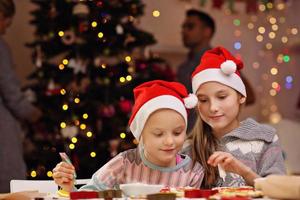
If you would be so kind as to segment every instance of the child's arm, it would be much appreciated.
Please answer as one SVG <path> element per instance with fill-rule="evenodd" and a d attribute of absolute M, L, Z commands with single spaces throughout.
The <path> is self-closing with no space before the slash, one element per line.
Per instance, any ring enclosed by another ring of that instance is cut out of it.
<path fill-rule="evenodd" d="M 282 149 L 278 140 L 278 136 L 276 135 L 275 135 L 272 142 L 270 143 L 265 144 L 265 148 L 261 157 L 258 163 L 258 172 L 262 177 L 272 174 L 286 174 L 286 169 L 283 156 Z"/>
<path fill-rule="evenodd" d="M 82 186 L 79 190 L 86 190 L 101 191 L 109 189 L 114 189 L 123 180 L 124 174 L 124 169 L 126 169 L 123 156 L 124 152 L 119 154 L 112 159 L 102 167 L 95 173 L 93 175 L 91 179 L 86 185 Z"/>
<path fill-rule="evenodd" d="M 246 182 L 247 185 L 249 185 L 253 186 L 254 184 L 254 179 L 259 178 L 260 176 L 254 172 L 251 168 L 247 166 L 236 158 L 231 154 L 226 152 L 218 151 L 216 152 L 214 152 L 209 158 L 207 162 L 211 165 L 215 167 L 219 164 L 222 166 L 225 171 L 235 173 L 243 177 Z"/>

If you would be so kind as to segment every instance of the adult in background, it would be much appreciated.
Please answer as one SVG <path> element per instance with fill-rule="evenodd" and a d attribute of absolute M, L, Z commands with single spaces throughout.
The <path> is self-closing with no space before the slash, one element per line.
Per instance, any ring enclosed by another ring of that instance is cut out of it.
<path fill-rule="evenodd" d="M 13 63 L 10 49 L 2 37 L 5 33 L 6 29 L 10 26 L 13 17 L 15 13 L 15 6 L 13 0 L 0 0 L 0 114 L 0 162 L 1 160 L 0 169 L 0 193 L 10 192 L 9 185 L 10 180 L 15 179 L 25 179 L 26 175 L 26 169 L 23 157 L 22 142 L 22 130 L 19 122 L 22 120 L 26 120 L 30 122 L 34 122 L 41 116 L 41 112 L 27 101 L 24 97 L 21 91 L 18 79 L 13 69 Z"/>
<path fill-rule="evenodd" d="M 186 86 L 186 87 L 190 93 L 192 91 L 191 82 L 191 75 L 194 70 L 199 63 L 201 58 L 205 51 L 211 49 L 211 40 L 215 32 L 215 23 L 212 17 L 206 13 L 195 9 L 191 9 L 186 11 L 186 17 L 182 26 L 182 40 L 185 47 L 188 48 L 189 52 L 186 57 L 185 61 L 179 65 L 177 73 L 177 80 Z M 191 130 L 195 123 L 196 113 L 194 109 L 190 113 L 187 134 Z"/>

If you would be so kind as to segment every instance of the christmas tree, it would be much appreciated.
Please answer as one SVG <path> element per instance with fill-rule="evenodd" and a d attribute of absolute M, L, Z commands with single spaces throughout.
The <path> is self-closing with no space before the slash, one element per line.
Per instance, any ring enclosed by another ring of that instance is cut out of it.
<path fill-rule="evenodd" d="M 58 152 L 65 151 L 69 154 L 80 178 L 88 178 L 118 152 L 135 146 L 136 142 L 129 131 L 127 125 L 133 102 L 132 91 L 134 87 L 143 82 L 155 79 L 173 80 L 172 70 L 163 60 L 147 54 L 146 47 L 156 42 L 151 34 L 137 28 L 139 19 L 143 14 L 144 4 L 138 0 L 48 0 L 31 0 L 38 8 L 32 12 L 33 18 L 30 23 L 36 27 L 35 40 L 28 45 L 33 51 L 32 59 L 37 69 L 28 77 L 32 82 L 27 91 L 33 102 L 42 110 L 44 114 L 41 120 L 29 129 L 25 142 L 25 158 L 28 169 L 28 179 L 49 179 L 52 175 L 51 171 L 60 160 Z"/>

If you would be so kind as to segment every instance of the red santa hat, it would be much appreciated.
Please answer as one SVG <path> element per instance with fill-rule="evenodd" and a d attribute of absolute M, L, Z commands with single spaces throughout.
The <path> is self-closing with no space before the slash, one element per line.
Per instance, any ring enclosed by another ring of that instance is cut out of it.
<path fill-rule="evenodd" d="M 129 122 L 129 126 L 131 131 L 137 140 L 139 139 L 145 124 L 150 115 L 155 111 L 161 109 L 171 109 L 176 111 L 183 116 L 183 117 L 187 125 L 187 108 L 189 109 L 195 107 L 198 101 L 196 96 L 193 94 L 188 94 L 185 86 L 180 83 L 176 82 L 171 82 L 159 80 L 152 81 L 146 82 L 137 87 L 133 90 L 134 94 L 135 102 Z"/>
<path fill-rule="evenodd" d="M 229 51 L 222 47 L 217 47 L 207 51 L 203 55 L 200 63 L 196 68 L 192 74 L 192 85 L 193 93 L 196 94 L 197 90 L 203 83 L 211 81 L 215 81 L 228 86 L 236 90 L 244 96 L 246 97 L 246 89 L 239 72 L 243 67 L 243 62 L 235 58 Z"/>

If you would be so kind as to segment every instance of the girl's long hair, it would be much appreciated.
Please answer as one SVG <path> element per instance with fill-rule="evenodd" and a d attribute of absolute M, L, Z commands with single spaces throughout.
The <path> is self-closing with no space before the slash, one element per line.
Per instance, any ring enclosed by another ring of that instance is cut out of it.
<path fill-rule="evenodd" d="M 204 178 L 201 187 L 204 188 L 213 188 L 216 183 L 218 177 L 218 173 L 216 168 L 211 166 L 207 163 L 207 161 L 210 156 L 214 152 L 217 150 L 218 142 L 217 138 L 212 134 L 212 131 L 210 126 L 206 123 L 202 121 L 199 115 L 199 113 L 196 114 L 198 114 L 196 122 L 194 127 L 191 132 L 191 133 L 188 138 L 191 142 L 192 146 L 192 157 L 194 164 L 198 161 L 203 167 L 204 169 Z"/>

